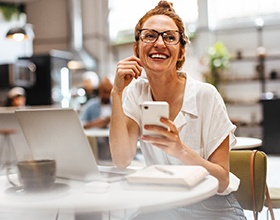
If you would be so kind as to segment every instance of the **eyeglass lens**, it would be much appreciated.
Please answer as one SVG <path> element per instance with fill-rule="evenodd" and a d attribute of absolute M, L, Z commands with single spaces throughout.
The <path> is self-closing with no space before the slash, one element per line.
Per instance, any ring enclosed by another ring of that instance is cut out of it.
<path fill-rule="evenodd" d="M 143 42 L 148 43 L 152 43 L 156 42 L 160 34 L 162 36 L 163 40 L 166 44 L 170 44 L 173 45 L 178 43 L 180 39 L 180 33 L 176 30 L 168 30 L 163 32 L 159 32 L 155 30 L 149 29 L 142 29 L 141 31 L 140 38 Z"/>

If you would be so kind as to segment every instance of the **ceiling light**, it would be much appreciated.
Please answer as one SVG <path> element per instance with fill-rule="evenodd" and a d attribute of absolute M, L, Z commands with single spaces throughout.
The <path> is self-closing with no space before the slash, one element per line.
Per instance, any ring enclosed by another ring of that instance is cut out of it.
<path fill-rule="evenodd" d="M 11 28 L 6 35 L 6 38 L 15 40 L 16 41 L 21 41 L 28 38 L 27 35 L 26 30 L 24 28 L 20 27 L 13 27 L 15 28 Z"/>

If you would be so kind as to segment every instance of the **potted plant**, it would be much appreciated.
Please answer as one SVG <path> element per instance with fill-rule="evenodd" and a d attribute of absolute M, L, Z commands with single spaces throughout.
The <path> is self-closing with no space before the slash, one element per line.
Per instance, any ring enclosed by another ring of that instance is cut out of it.
<path fill-rule="evenodd" d="M 219 84 L 220 84 L 223 71 L 226 69 L 230 61 L 232 56 L 224 45 L 223 43 L 218 41 L 213 46 L 209 47 L 207 52 L 209 63 L 208 61 L 209 69 L 209 70 L 205 77 L 206 82 L 210 83 L 216 87 L 218 90 L 219 88 Z"/>
<path fill-rule="evenodd" d="M 0 5 L 0 13 L 1 13 L 3 18 L 7 21 L 11 21 L 14 15 L 18 19 L 20 15 L 20 11 L 16 6 L 10 5 Z"/>

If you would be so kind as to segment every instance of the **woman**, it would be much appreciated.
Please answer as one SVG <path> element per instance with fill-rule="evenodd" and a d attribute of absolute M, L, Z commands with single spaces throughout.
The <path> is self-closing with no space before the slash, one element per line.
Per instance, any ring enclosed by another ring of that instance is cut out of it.
<path fill-rule="evenodd" d="M 135 40 L 134 51 L 135 55 L 122 60 L 118 64 L 113 88 L 111 93 L 112 99 L 112 111 L 110 133 L 110 147 L 113 161 L 119 167 L 125 167 L 129 165 L 135 156 L 138 138 L 140 137 L 141 147 L 147 165 L 158 164 L 169 164 L 200 165 L 206 168 L 210 174 L 217 178 L 219 182 L 218 192 L 228 195 L 216 195 L 202 202 L 186 207 L 181 207 L 171 211 L 177 219 L 212 219 L 246 219 L 240 206 L 232 193 L 228 193 L 229 189 L 229 150 L 236 142 L 234 135 L 235 127 L 231 122 L 228 117 L 223 100 L 217 91 L 212 85 L 194 80 L 188 75 L 179 71 L 185 60 L 185 47 L 188 41 L 182 20 L 175 12 L 171 3 L 160 1 L 156 7 L 145 14 L 139 21 L 135 28 Z M 144 101 L 165 101 L 169 103 L 170 109 L 170 118 L 161 118 L 161 122 L 167 125 L 169 129 L 153 125 L 145 125 L 145 129 L 157 132 L 164 137 L 140 136 L 140 128 L 141 122 L 139 105 Z M 145 71 L 147 78 L 141 77 L 142 67 Z"/>

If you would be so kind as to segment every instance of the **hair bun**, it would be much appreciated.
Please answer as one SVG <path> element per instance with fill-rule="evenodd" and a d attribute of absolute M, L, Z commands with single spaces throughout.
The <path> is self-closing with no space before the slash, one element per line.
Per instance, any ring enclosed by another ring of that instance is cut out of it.
<path fill-rule="evenodd" d="M 159 8 L 163 8 L 170 11 L 175 12 L 175 10 L 173 8 L 173 3 L 165 1 L 166 0 L 162 0 L 158 3 L 157 7 Z"/>

